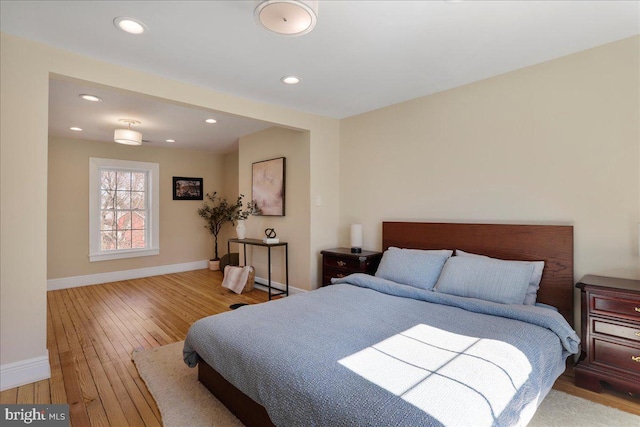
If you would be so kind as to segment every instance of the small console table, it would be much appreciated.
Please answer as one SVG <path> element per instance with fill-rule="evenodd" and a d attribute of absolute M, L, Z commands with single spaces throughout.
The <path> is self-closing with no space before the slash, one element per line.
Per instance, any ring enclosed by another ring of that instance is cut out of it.
<path fill-rule="evenodd" d="M 259 239 L 252 239 L 248 238 L 242 239 L 233 238 L 228 240 L 228 253 L 230 253 L 230 244 L 233 243 L 243 245 L 244 265 L 246 265 L 246 245 L 267 247 L 268 253 L 268 281 L 267 285 L 268 289 L 268 298 L 270 301 L 272 296 L 284 295 L 288 296 L 288 242 L 270 243 L 266 243 Z M 272 273 L 271 268 L 271 247 L 284 247 L 285 251 L 285 290 L 281 290 L 277 288 L 273 288 L 271 284 L 271 277 Z"/>

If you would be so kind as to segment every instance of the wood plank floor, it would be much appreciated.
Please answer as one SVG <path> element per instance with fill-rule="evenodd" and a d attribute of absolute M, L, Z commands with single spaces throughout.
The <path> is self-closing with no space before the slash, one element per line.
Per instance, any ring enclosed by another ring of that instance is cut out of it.
<path fill-rule="evenodd" d="M 51 368 L 51 379 L 0 392 L 0 403 L 69 403 L 72 426 L 161 426 L 161 418 L 157 407 L 131 360 L 131 354 L 134 349 L 155 347 L 183 340 L 190 325 L 199 318 L 229 310 L 229 305 L 238 302 L 259 303 L 267 300 L 266 292 L 255 290 L 247 294 L 237 295 L 221 287 L 222 273 L 205 270 L 189 272 L 48 292 L 48 346 Z M 597 394 L 574 386 L 572 369 L 570 369 L 555 383 L 554 388 L 574 395 L 640 415 L 640 399 L 610 390 Z"/>
<path fill-rule="evenodd" d="M 203 317 L 229 310 L 229 305 L 240 302 L 259 303 L 267 300 L 266 292 L 256 290 L 239 296 L 220 286 L 223 274 L 205 270 L 189 272 L 48 292 L 47 344 L 51 367 L 51 379 L 0 392 L 0 403 L 70 403 L 70 418 L 73 426 L 161 426 L 161 418 L 156 405 L 131 360 L 133 349 L 150 348 L 184 340 L 188 329 L 193 322 Z"/>

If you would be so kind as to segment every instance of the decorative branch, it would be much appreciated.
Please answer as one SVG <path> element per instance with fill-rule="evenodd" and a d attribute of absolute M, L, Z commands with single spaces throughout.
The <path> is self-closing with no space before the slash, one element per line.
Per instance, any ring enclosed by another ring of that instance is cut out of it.
<path fill-rule="evenodd" d="M 218 235 L 224 223 L 231 222 L 233 226 L 239 220 L 245 220 L 250 215 L 260 213 L 254 201 L 249 202 L 244 210 L 243 207 L 243 201 L 244 195 L 241 194 L 237 199 L 235 204 L 231 204 L 223 197 L 217 195 L 216 192 L 206 194 L 206 200 L 203 205 L 198 211 L 198 215 L 206 221 L 205 226 L 214 237 L 214 252 L 215 256 L 214 261 L 219 260 L 218 251 Z"/>

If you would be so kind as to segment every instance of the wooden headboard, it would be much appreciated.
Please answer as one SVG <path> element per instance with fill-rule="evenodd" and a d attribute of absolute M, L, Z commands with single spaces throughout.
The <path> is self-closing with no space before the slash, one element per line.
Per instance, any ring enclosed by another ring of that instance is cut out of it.
<path fill-rule="evenodd" d="M 573 274 L 573 226 L 537 225 L 484 224 L 407 222 L 383 222 L 383 251 L 391 246 L 416 249 L 458 249 L 469 252 L 507 260 L 546 261 L 538 295 L 537 301 L 555 306 L 568 322 L 573 326 L 573 296 L 575 284 Z"/>

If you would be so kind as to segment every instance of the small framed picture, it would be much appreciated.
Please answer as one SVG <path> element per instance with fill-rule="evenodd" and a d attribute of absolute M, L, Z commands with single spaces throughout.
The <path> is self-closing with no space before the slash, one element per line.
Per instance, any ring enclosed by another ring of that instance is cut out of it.
<path fill-rule="evenodd" d="M 203 200 L 203 178 L 174 177 L 173 178 L 173 200 Z"/>
<path fill-rule="evenodd" d="M 273 216 L 285 216 L 285 191 L 286 169 L 286 157 L 282 157 L 273 159 L 252 163 L 252 199 L 256 204 L 259 213 L 256 215 Z"/>

